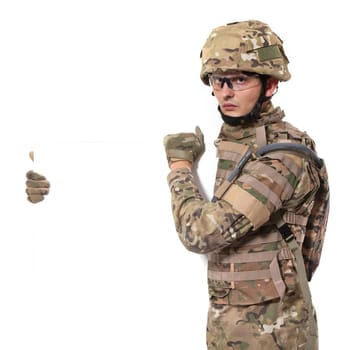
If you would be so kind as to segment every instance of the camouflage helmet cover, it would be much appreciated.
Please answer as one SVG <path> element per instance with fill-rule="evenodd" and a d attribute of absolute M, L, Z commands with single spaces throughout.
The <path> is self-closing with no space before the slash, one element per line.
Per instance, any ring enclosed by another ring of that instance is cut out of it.
<path fill-rule="evenodd" d="M 230 23 L 226 25 L 215 28 L 208 37 L 201 52 L 201 57 L 202 65 L 200 77 L 205 84 L 209 85 L 208 75 L 218 70 L 225 71 L 232 70 L 252 72 L 274 77 L 281 81 L 285 81 L 289 80 L 291 75 L 288 70 L 288 60 L 286 56 L 282 45 L 283 41 L 272 31 L 268 25 L 257 20 L 249 20 L 247 21 Z"/>

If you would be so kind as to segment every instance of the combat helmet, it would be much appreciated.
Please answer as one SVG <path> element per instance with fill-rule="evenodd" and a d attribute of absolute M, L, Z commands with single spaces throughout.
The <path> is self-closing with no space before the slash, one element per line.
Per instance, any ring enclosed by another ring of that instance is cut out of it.
<path fill-rule="evenodd" d="M 201 56 L 202 66 L 200 76 L 205 85 L 209 85 L 209 74 L 219 70 L 224 72 L 230 70 L 243 71 L 275 77 L 280 81 L 285 81 L 289 80 L 291 76 L 288 70 L 288 60 L 285 54 L 282 46 L 283 42 L 271 29 L 267 24 L 257 20 L 248 20 L 246 21 L 236 22 L 215 28 L 208 37 L 201 52 Z"/>

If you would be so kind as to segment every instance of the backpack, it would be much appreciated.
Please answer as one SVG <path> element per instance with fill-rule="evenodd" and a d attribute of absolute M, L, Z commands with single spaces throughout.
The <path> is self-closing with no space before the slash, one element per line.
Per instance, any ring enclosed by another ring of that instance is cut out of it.
<path fill-rule="evenodd" d="M 329 185 L 327 172 L 325 163 L 319 170 L 320 186 L 316 194 L 313 207 L 306 226 L 306 232 L 302 247 L 302 252 L 308 281 L 310 281 L 317 267 L 318 267 L 325 238 L 329 211 L 330 201 Z"/>
<path fill-rule="evenodd" d="M 325 237 L 328 219 L 330 203 L 330 194 L 328 176 L 325 163 L 322 159 L 318 158 L 315 152 L 303 144 L 283 143 L 276 143 L 263 146 L 255 153 L 258 155 L 262 155 L 269 152 L 279 150 L 286 150 L 301 154 L 304 157 L 311 160 L 315 163 L 318 170 L 319 183 L 320 185 L 315 195 L 314 201 L 310 216 L 308 218 L 306 226 L 306 230 L 301 249 L 308 281 L 310 281 L 319 264 Z M 286 224 L 285 230 L 289 229 Z"/>

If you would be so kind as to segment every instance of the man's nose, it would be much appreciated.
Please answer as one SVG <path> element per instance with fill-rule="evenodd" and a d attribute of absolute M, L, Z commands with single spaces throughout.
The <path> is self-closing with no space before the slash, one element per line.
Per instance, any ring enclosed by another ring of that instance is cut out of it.
<path fill-rule="evenodd" d="M 222 93 L 223 97 L 227 97 L 235 95 L 234 94 L 234 90 L 233 90 L 228 86 L 229 85 L 225 83 L 222 88 Z"/>

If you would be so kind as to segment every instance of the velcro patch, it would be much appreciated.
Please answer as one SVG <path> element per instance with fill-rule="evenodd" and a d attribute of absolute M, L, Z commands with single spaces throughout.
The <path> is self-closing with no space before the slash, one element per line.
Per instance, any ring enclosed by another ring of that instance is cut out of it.
<path fill-rule="evenodd" d="M 282 53 L 278 45 L 272 45 L 270 46 L 262 47 L 258 49 L 257 48 L 259 59 L 261 62 L 270 60 L 283 57 Z"/>

